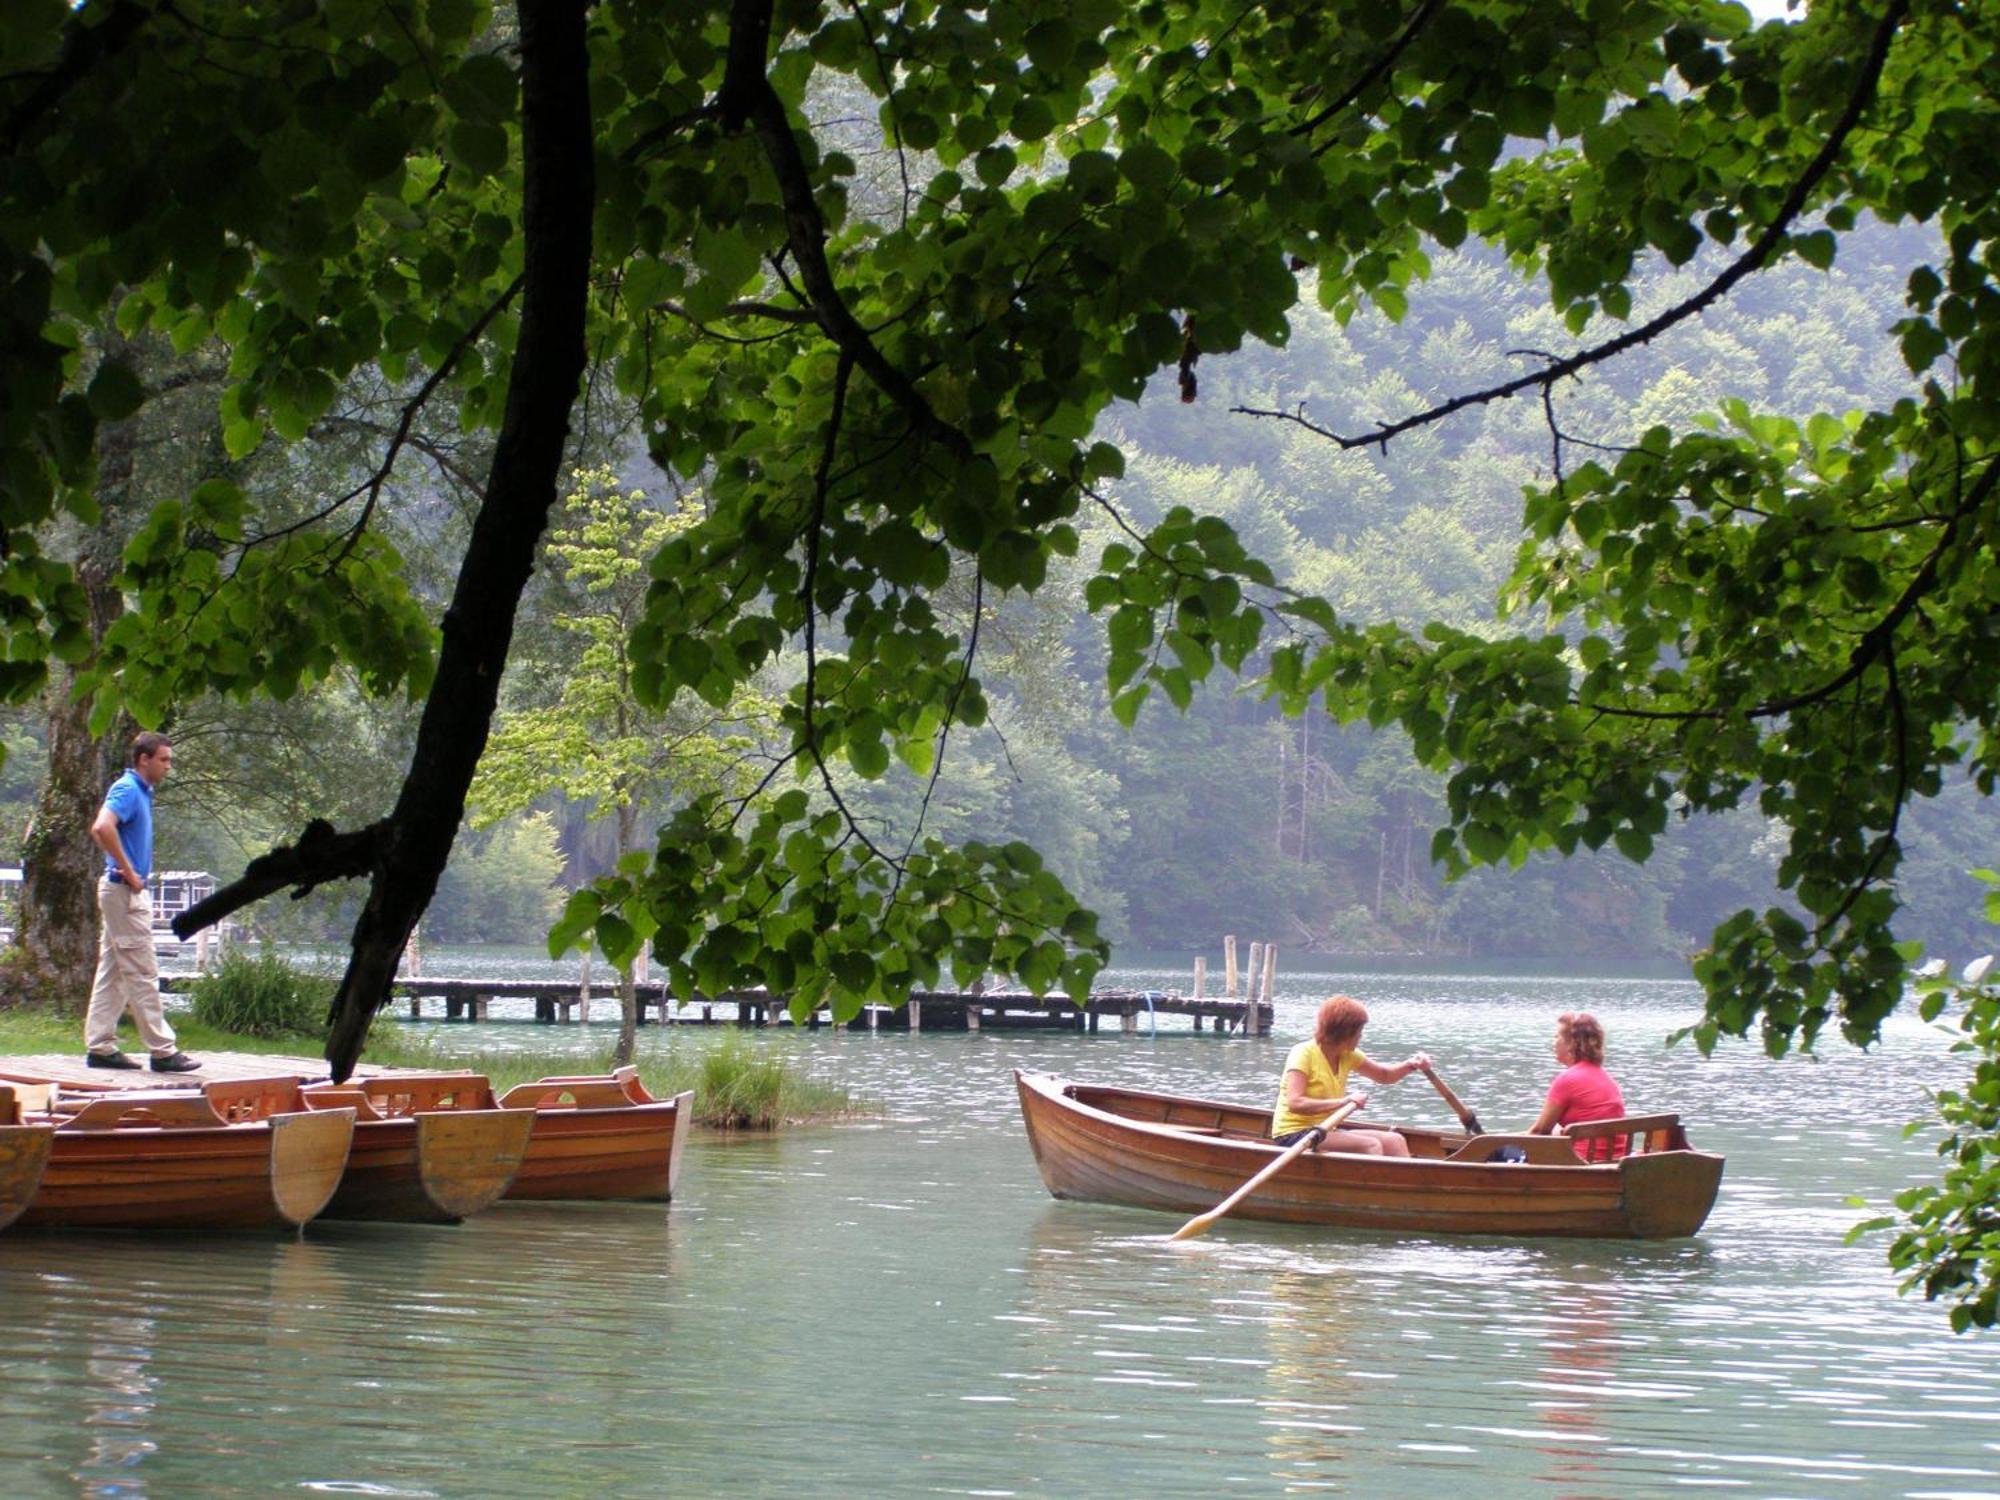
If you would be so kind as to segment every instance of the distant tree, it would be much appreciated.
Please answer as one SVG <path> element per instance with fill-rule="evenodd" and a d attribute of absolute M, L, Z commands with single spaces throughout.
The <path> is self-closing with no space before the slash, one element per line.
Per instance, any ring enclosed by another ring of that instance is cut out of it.
<path fill-rule="evenodd" d="M 561 685 L 550 701 L 501 710 L 469 794 L 470 819 L 476 829 L 514 816 L 553 796 L 581 803 L 616 825 L 615 861 L 621 868 L 638 849 L 641 810 L 708 796 L 746 795 L 766 769 L 759 736 L 773 729 L 778 705 L 750 688 L 739 690 L 721 710 L 688 701 L 662 710 L 647 708 L 636 692 L 632 637 L 644 616 L 650 558 L 673 536 L 693 526 L 701 514 L 695 497 L 661 508 L 639 491 L 627 491 L 608 467 L 577 472 L 543 549 L 557 589 L 545 612 L 558 637 L 569 636 L 576 649 L 540 660 L 516 660 L 514 669 Z M 629 1063 L 636 1045 L 637 1003 L 630 957 L 621 963 L 622 1023 L 614 1060 Z"/>

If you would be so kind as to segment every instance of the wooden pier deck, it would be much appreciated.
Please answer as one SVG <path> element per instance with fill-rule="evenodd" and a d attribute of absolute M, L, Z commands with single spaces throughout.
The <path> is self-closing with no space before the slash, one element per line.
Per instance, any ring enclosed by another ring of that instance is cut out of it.
<path fill-rule="evenodd" d="M 870 1005 L 848 1026 L 871 1031 L 979 1031 L 983 1029 L 1048 1029 L 1095 1033 L 1110 1018 L 1126 1033 L 1137 1033 L 1151 1018 L 1188 1017 L 1196 1031 L 1268 1035 L 1272 1024 L 1272 1004 L 1229 997 L 1192 997 L 1165 991 L 1111 990 L 1095 993 L 1080 1007 L 1061 994 L 1038 997 L 1022 992 L 919 991 L 902 1007 Z M 493 1000 L 531 1001 L 534 1021 L 544 1025 L 588 1020 L 592 1004 L 603 1004 L 615 1015 L 618 992 L 616 982 L 581 984 L 574 980 L 442 978 L 397 978 L 392 991 L 412 1019 L 437 1018 L 487 1022 Z M 745 1027 L 792 1024 L 785 1000 L 762 991 L 729 992 L 678 1006 L 670 990 L 659 982 L 640 982 L 637 991 L 641 1024 L 733 1024 Z M 821 1007 L 806 1022 L 813 1029 L 833 1025 L 830 1008 Z M 162 990 L 186 990 L 192 977 L 162 975 Z"/>

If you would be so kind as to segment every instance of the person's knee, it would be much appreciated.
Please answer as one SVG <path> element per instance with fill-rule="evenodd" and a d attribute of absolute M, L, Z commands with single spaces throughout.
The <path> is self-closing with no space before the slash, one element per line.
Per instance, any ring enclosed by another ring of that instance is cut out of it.
<path fill-rule="evenodd" d="M 1407 1158 L 1410 1154 L 1408 1143 L 1400 1134 L 1378 1137 L 1384 1156 L 1402 1157 Z"/>
<path fill-rule="evenodd" d="M 1383 1154 L 1383 1146 L 1380 1138 L 1372 1134 L 1365 1134 L 1355 1137 L 1355 1145 L 1348 1149 L 1355 1149 L 1365 1154 L 1378 1155 Z"/>

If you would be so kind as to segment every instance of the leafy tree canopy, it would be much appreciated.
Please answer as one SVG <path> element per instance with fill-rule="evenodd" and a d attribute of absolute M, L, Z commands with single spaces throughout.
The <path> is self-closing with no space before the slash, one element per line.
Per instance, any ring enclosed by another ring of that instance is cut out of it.
<path fill-rule="evenodd" d="M 230 346 L 232 382 L 219 416 L 231 452 L 296 438 L 364 365 L 407 387 L 409 414 L 449 383 L 465 423 L 500 429 L 486 510 L 437 652 L 370 520 L 379 481 L 329 499 L 314 524 L 267 533 L 225 476 L 158 512 L 126 559 L 144 610 L 107 648 L 98 686 L 145 718 L 194 689 L 284 693 L 346 659 L 381 689 L 433 690 L 405 802 L 377 836 L 323 866 L 378 879 L 340 1004 L 364 1010 L 435 881 L 492 708 L 492 659 L 507 637 L 464 630 L 473 605 L 513 607 L 588 349 L 641 412 L 653 454 L 706 488 L 706 517 L 659 548 L 632 658 L 640 696 L 724 704 L 790 641 L 809 664 L 785 711 L 796 784 L 690 807 L 665 830 L 651 869 L 581 896 L 559 932 L 624 952 L 649 936 L 683 987 L 764 981 L 800 996 L 896 997 L 949 965 L 1083 988 L 1104 952 L 1091 921 L 1025 846 L 878 845 L 844 807 L 841 779 L 943 763 L 952 728 L 985 718 L 974 653 L 986 601 L 1038 588 L 1123 460 L 1092 426 L 1164 369 L 1196 400 L 1202 358 L 1285 338 L 1303 296 L 1338 314 L 1403 314 L 1437 247 L 1489 240 L 1542 283 L 1577 343 L 1514 377 L 1326 442 L 1385 450 L 1475 404 L 1539 394 L 1728 300 L 1745 278 L 1789 256 L 1825 267 L 1862 216 L 1936 222 L 1940 254 L 1910 277 L 1899 339 L 1924 392 L 1887 410 L 1794 422 L 1731 406 L 1713 427 L 1660 425 L 1624 453 L 1582 451 L 1551 425 L 1554 482 L 1529 494 L 1509 636 L 1361 621 L 1280 590 L 1227 525 L 1178 508 L 1103 552 L 1086 599 L 1104 619 L 1112 709 L 1129 724 L 1152 693 L 1183 705 L 1216 667 L 1259 672 L 1286 707 L 1403 727 L 1424 762 L 1452 773 L 1436 855 L 1454 867 L 1606 845 L 1643 860 L 1670 817 L 1755 800 L 1793 830 L 1780 877 L 1799 907 L 1732 918 L 1698 968 L 1710 996 L 1700 1041 L 1758 1026 L 1774 1051 L 1838 1022 L 1865 1042 L 1900 995 L 1903 960 L 1889 940 L 1901 808 L 1969 765 L 1989 792 L 1996 767 L 1993 338 L 2000 15 L 1939 0 L 1834 0 L 1768 26 L 1718 0 L 1280 0 L 1264 6 L 1147 0 L 570 5 L 524 0 L 502 25 L 477 1 L 32 0 L 0 18 L 0 311 L 9 350 L 0 415 L 1 691 L 24 692 L 79 639 L 72 582 L 36 551 L 35 528 L 60 509 L 89 514 L 92 431 L 153 394 L 81 335 L 97 319 Z M 1689 299 L 1630 325 L 1634 267 L 1654 257 L 1707 271 Z M 851 101 L 862 97 L 881 128 L 860 135 L 886 173 L 864 178 Z"/>

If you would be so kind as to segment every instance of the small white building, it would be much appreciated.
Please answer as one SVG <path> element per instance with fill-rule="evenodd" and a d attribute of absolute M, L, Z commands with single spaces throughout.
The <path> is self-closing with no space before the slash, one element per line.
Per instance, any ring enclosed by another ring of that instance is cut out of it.
<path fill-rule="evenodd" d="M 239 939 L 242 931 L 235 922 L 226 921 L 184 942 L 174 935 L 171 925 L 173 918 L 214 893 L 216 878 L 207 871 L 163 871 L 153 875 L 153 932 L 156 954 L 163 960 L 186 962 L 204 968 L 210 957 L 224 946 Z M 23 875 L 21 867 L 0 867 L 0 947 L 13 942 Z"/>

